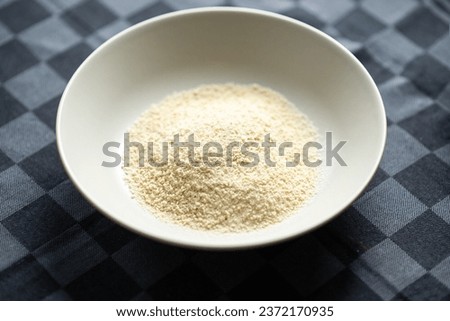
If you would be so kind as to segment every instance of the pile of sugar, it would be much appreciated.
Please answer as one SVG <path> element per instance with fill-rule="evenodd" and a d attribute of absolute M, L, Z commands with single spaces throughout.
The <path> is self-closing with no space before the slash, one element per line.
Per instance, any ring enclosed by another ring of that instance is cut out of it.
<path fill-rule="evenodd" d="M 188 141 L 189 134 L 194 134 L 195 140 L 203 145 L 196 149 L 194 160 L 200 161 L 199 167 L 188 164 L 187 148 L 180 148 L 180 158 L 185 163 L 182 167 L 174 161 L 173 153 L 169 151 L 168 164 L 160 167 L 150 166 L 146 160 L 144 167 L 139 167 L 139 154 L 137 148 L 130 148 L 130 166 L 124 167 L 125 177 L 133 196 L 145 207 L 162 219 L 196 229 L 229 232 L 247 231 L 266 227 L 282 220 L 304 204 L 314 194 L 319 169 L 301 164 L 288 168 L 285 161 L 294 159 L 294 152 L 301 153 L 296 147 L 318 139 L 317 131 L 307 117 L 281 95 L 270 89 L 257 85 L 218 84 L 214 85 L 204 85 L 194 89 L 173 94 L 143 113 L 129 131 L 130 141 L 141 142 L 144 146 L 149 142 L 154 142 L 155 159 L 162 160 L 162 142 L 173 142 L 175 134 L 179 134 L 180 141 Z M 218 162 L 214 168 L 202 162 L 202 148 L 204 144 L 211 141 L 218 142 L 225 149 L 230 142 L 257 142 L 260 146 L 248 149 L 259 154 L 260 160 L 257 166 L 245 167 L 251 160 L 241 153 L 240 147 L 233 149 L 231 166 L 227 166 L 226 158 L 210 158 L 210 162 Z M 261 145 L 267 133 L 278 146 L 271 149 L 271 160 L 277 163 L 273 168 L 264 162 L 264 150 Z M 287 149 L 284 156 L 279 156 L 278 147 L 281 142 L 294 142 L 294 148 Z M 317 157 L 311 150 L 310 159 Z"/>

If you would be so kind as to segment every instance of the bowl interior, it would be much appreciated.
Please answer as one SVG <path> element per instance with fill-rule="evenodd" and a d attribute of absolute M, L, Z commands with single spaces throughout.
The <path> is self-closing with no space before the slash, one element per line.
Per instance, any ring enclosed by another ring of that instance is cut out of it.
<path fill-rule="evenodd" d="M 335 216 L 354 200 L 371 178 L 379 162 L 384 146 L 386 128 L 384 111 L 379 94 L 371 78 L 359 62 L 338 43 L 311 27 L 278 15 L 250 9 L 210 8 L 178 12 L 144 22 L 125 31 L 102 46 L 84 62 L 67 86 L 59 107 L 57 125 L 58 144 L 63 162 L 71 178 L 87 199 L 110 218 L 139 233 L 176 244 L 208 248 L 237 248 L 267 244 L 300 234 L 320 225 Z M 326 132 L 333 132 L 333 145 L 342 140 L 348 141 L 339 153 L 349 166 L 340 166 L 334 161 L 333 166 L 322 167 L 323 174 L 317 195 L 297 213 L 281 223 L 260 231 L 236 234 L 224 234 L 194 231 L 162 222 L 151 215 L 134 201 L 122 179 L 121 167 L 109 168 L 101 166 L 102 161 L 109 160 L 101 150 L 106 142 L 115 141 L 123 144 L 123 135 L 142 112 L 172 92 L 192 88 L 205 83 L 255 83 L 269 87 L 283 94 L 313 120 L 323 138 Z"/>

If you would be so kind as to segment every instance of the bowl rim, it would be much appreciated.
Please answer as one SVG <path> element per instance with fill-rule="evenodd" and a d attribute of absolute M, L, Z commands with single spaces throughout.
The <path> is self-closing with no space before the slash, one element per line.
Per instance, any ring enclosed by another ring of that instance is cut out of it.
<path fill-rule="evenodd" d="M 373 79 L 362 63 L 343 45 L 329 35 L 305 23 L 278 13 L 257 9 L 242 7 L 213 6 L 180 10 L 160 15 L 143 21 L 129 27 L 110 38 L 98 47 L 84 60 L 71 77 L 64 90 L 58 106 L 56 121 L 56 140 L 58 152 L 63 166 L 70 180 L 82 195 L 94 208 L 117 224 L 139 235 L 167 244 L 189 248 L 209 250 L 240 250 L 267 246 L 283 242 L 308 233 L 324 225 L 339 215 L 346 209 L 360 196 L 372 179 L 378 168 L 385 149 L 387 132 L 387 122 L 385 109 L 380 92 Z M 151 234 L 127 224 L 126 220 L 119 219 L 96 203 L 89 195 L 71 168 L 66 156 L 61 138 L 61 125 L 65 102 L 72 85 L 80 72 L 87 64 L 105 48 L 109 46 L 117 40 L 136 30 L 160 21 L 188 15 L 192 15 L 209 12 L 238 13 L 243 13 L 262 16 L 287 22 L 308 30 L 318 37 L 323 39 L 339 49 L 349 59 L 358 67 L 366 79 L 375 98 L 381 118 L 380 129 L 381 143 L 377 152 L 376 160 L 371 167 L 360 189 L 354 192 L 352 196 L 345 201 L 345 205 L 335 210 L 334 214 L 310 228 L 304 229 L 294 233 L 284 234 L 277 234 L 262 241 L 247 241 L 238 245 L 234 244 L 209 244 L 186 240 L 182 240 L 169 234 L 164 237 Z"/>

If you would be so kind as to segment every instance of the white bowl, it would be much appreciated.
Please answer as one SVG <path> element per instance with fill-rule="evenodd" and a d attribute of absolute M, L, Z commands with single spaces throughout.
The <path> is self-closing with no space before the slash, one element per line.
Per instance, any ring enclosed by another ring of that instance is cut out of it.
<path fill-rule="evenodd" d="M 56 129 L 58 146 L 62 161 L 71 179 L 84 196 L 100 211 L 119 224 L 142 235 L 173 244 L 201 248 L 226 249 L 245 248 L 269 244 L 297 236 L 318 227 L 336 216 L 354 201 L 372 178 L 382 156 L 386 134 L 386 119 L 381 97 L 371 77 L 358 60 L 340 44 L 325 34 L 303 23 L 277 14 L 251 9 L 221 7 L 186 10 L 160 16 L 140 23 L 120 33 L 99 47 L 78 69 L 67 86 L 59 106 Z M 322 181 L 316 196 L 295 214 L 278 224 L 262 230 L 235 234 L 225 234 L 197 231 L 163 222 L 144 209 L 132 198 L 123 180 L 121 167 L 109 168 L 101 166 L 102 161 L 109 159 L 102 152 L 103 145 L 110 141 L 123 142 L 123 135 L 142 112 L 172 92 L 193 88 L 202 84 L 227 82 L 246 84 L 255 83 L 269 87 L 283 94 L 309 116 L 324 137 L 326 132 L 333 132 L 333 141 L 347 140 L 340 153 L 348 166 L 344 167 L 334 162 L 334 166 L 324 167 Z"/>

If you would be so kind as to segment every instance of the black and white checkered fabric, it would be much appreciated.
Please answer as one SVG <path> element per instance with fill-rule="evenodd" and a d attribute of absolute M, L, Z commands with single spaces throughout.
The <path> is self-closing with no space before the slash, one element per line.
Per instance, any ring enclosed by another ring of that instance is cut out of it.
<path fill-rule="evenodd" d="M 49 300 L 207 299 L 300 300 L 450 300 L 450 38 L 449 31 L 450 3 L 444 0 L 275 0 L 131 0 L 0 0 L 0 299 Z M 111 222 L 86 203 L 68 179 L 60 163 L 55 143 L 55 115 L 61 93 L 75 69 L 97 46 L 116 33 L 142 20 L 175 10 L 206 5 L 249 6 L 281 13 L 311 24 L 339 40 L 357 56 L 373 76 L 383 96 L 388 116 L 388 137 L 386 151 L 377 174 L 362 196 L 339 218 L 314 232 L 286 243 L 262 249 L 240 252 L 207 252 L 175 248 L 136 236 Z"/>

